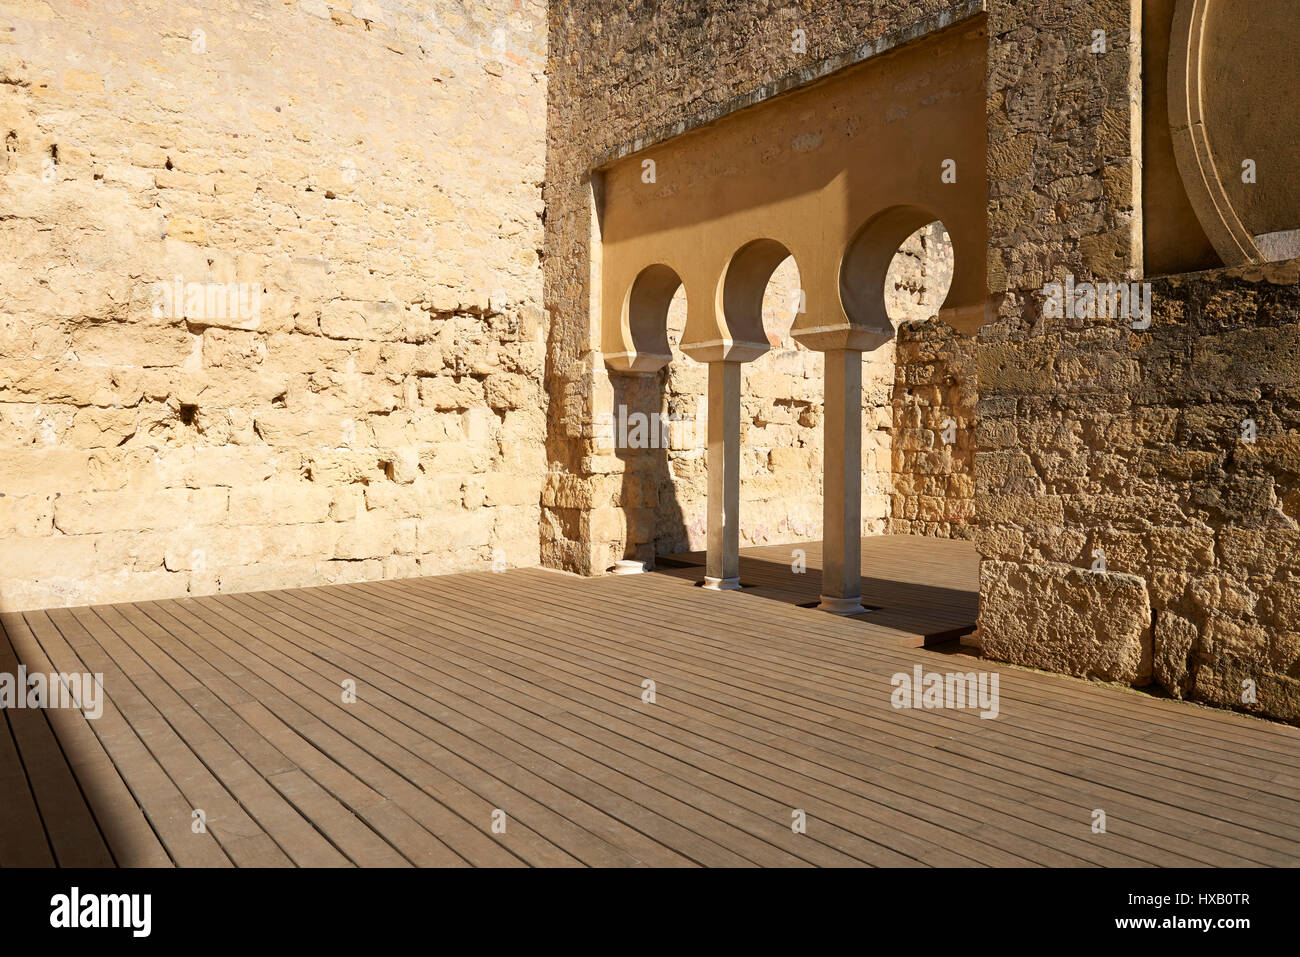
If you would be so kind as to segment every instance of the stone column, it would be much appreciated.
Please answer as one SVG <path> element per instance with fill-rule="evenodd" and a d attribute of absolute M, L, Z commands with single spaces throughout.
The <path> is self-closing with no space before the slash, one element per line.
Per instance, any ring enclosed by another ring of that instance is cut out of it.
<path fill-rule="evenodd" d="M 705 587 L 714 590 L 739 589 L 739 500 L 741 363 L 737 361 L 710 361 L 708 365 L 708 445 L 707 554 Z"/>
<path fill-rule="evenodd" d="M 862 352 L 854 349 L 829 349 L 825 353 L 824 426 L 825 430 L 823 504 L 824 521 L 823 544 L 823 579 L 819 608 L 836 614 L 849 615 L 865 611 L 861 603 L 861 528 Z"/>

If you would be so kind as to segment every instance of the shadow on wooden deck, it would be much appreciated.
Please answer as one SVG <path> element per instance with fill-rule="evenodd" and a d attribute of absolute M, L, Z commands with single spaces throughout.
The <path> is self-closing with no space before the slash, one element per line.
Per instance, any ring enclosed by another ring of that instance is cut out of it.
<path fill-rule="evenodd" d="M 902 536 L 881 536 L 862 539 L 862 595 L 868 613 L 848 617 L 852 620 L 876 623 L 899 632 L 904 641 L 928 646 L 953 641 L 975 630 L 978 610 L 978 553 L 968 541 L 930 539 L 918 548 L 915 539 Z M 742 548 L 740 558 L 740 578 L 745 594 L 808 608 L 816 606 L 820 594 L 822 545 L 820 541 Z M 699 583 L 704 581 L 705 552 L 689 552 L 657 557 L 655 573 Z"/>

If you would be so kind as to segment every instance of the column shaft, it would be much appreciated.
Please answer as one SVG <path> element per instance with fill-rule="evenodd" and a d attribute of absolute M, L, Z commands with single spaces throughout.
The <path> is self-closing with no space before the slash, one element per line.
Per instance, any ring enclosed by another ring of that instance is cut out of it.
<path fill-rule="evenodd" d="M 717 590 L 739 589 L 739 500 L 741 363 L 732 361 L 715 361 L 708 364 L 708 412 L 707 555 L 705 587 Z"/>
<path fill-rule="evenodd" d="M 820 608 L 838 614 L 854 614 L 864 611 L 861 602 L 861 536 L 862 354 L 859 350 L 838 349 L 825 352 L 825 401 L 824 484 L 823 580 Z"/>

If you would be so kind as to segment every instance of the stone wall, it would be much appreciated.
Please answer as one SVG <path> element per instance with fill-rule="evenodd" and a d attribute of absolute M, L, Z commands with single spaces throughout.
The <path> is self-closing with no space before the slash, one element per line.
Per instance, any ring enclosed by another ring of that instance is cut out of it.
<path fill-rule="evenodd" d="M 789 334 L 800 301 L 798 269 L 790 258 L 772 275 L 764 303 L 764 320 L 772 351 L 743 366 L 741 392 L 741 485 L 740 535 L 742 546 L 798 541 L 818 537 L 821 525 L 821 356 L 797 345 Z M 679 296 L 669 314 L 669 337 L 674 359 L 660 375 L 666 412 L 683 423 L 680 447 L 668 450 L 667 467 L 658 484 L 655 549 L 659 554 L 705 549 L 707 486 L 707 367 L 686 357 L 678 347 L 685 324 L 684 297 Z"/>
<path fill-rule="evenodd" d="M 1034 334 L 980 346 L 977 474 L 982 565 L 980 626 L 985 655 L 1062 672 L 1139 684 L 1153 680 L 1172 694 L 1300 721 L 1300 343 L 1300 260 L 1288 263 L 1159 279 L 1153 285 L 1152 328 L 1141 332 L 1115 320 L 1043 320 Z"/>
<path fill-rule="evenodd" d="M 891 316 L 906 320 L 898 325 L 894 354 L 889 438 L 891 444 L 889 533 L 968 538 L 973 534 L 974 496 L 974 420 L 977 386 L 974 337 L 960 335 L 935 316 L 950 284 L 954 262 L 952 244 L 941 225 L 932 224 L 909 239 L 895 259 L 887 279 Z"/>
<path fill-rule="evenodd" d="M 658 411 L 662 395 L 675 415 L 698 415 L 706 373 L 676 359 L 659 382 L 612 381 L 603 368 L 592 321 L 599 277 L 598 183 L 589 177 L 598 160 L 643 135 L 717 116 L 737 97 L 758 101 L 775 89 L 811 79 L 823 64 L 890 34 L 899 38 L 974 14 L 978 3 L 839 0 L 832 3 L 627 4 L 603 2 L 551 4 L 546 251 L 546 299 L 552 322 L 547 358 L 548 454 L 552 466 L 544 499 L 542 561 L 578 572 L 598 572 L 626 554 L 648 557 L 651 540 L 664 548 L 702 543 L 704 498 L 703 431 L 698 446 L 656 458 L 612 455 L 601 447 L 599 417 L 626 401 L 631 410 Z M 819 357 L 790 343 L 746 367 L 743 389 L 742 542 L 796 540 L 821 536 L 821 370 Z M 888 345 L 865 359 L 864 531 L 886 532 L 893 509 L 889 431 L 895 407 L 893 347 Z"/>
<path fill-rule="evenodd" d="M 1121 319 L 1054 320 L 1044 315 L 1044 284 L 1068 282 L 1120 283 L 1140 278 L 1143 260 L 1141 153 L 1142 4 L 1126 0 L 1053 5 L 990 2 L 988 22 L 989 260 L 992 318 L 978 333 L 974 524 L 982 561 L 979 639 L 989 657 L 1077 675 L 1159 686 L 1174 694 L 1294 720 L 1300 719 L 1294 596 L 1296 538 L 1295 475 L 1289 460 L 1297 427 L 1296 267 L 1192 274 L 1155 281 L 1153 327 L 1139 331 Z M 1257 422 L 1258 442 L 1241 442 L 1244 419 Z"/>
<path fill-rule="evenodd" d="M 989 202 L 988 286 L 995 299 L 997 321 L 981 335 L 988 339 L 1033 322 L 1034 304 L 1029 297 L 1047 281 L 1064 280 L 1066 274 L 1106 281 L 1137 275 L 1142 259 L 1140 176 L 1136 176 L 1140 157 L 1141 96 L 1140 3 L 1136 0 L 1077 0 L 1067 3 L 1027 3 L 993 0 L 988 5 L 987 107 Z"/>
<path fill-rule="evenodd" d="M 763 312 L 772 350 L 742 367 L 740 530 L 741 547 L 820 539 L 822 525 L 823 355 L 800 346 L 790 335 L 799 298 L 799 279 L 793 260 L 787 260 L 770 279 Z M 678 345 L 685 322 L 684 299 L 679 297 L 669 315 L 669 334 L 674 360 L 658 376 L 650 400 L 661 394 L 663 412 L 679 424 L 679 438 L 653 470 L 658 480 L 654 542 L 624 542 L 625 551 L 644 557 L 705 548 L 707 489 L 707 367 L 682 355 Z M 864 533 L 881 534 L 889 513 L 890 384 L 893 378 L 893 348 L 888 346 L 864 355 Z"/>
<path fill-rule="evenodd" d="M 209 0 L 182 7 L 154 0 L 81 4 L 19 0 L 0 11 L 0 245 L 8 252 L 0 266 L 0 608 L 27 608 L 535 564 L 544 454 L 541 182 L 544 175 L 546 22 L 541 2 L 421 3 L 398 0 Z"/>
<path fill-rule="evenodd" d="M 936 318 L 901 325 L 898 332 L 892 399 L 892 497 L 888 530 L 892 534 L 910 534 L 967 539 L 973 537 L 974 501 L 975 412 L 978 387 L 975 337 L 959 335 Z"/>

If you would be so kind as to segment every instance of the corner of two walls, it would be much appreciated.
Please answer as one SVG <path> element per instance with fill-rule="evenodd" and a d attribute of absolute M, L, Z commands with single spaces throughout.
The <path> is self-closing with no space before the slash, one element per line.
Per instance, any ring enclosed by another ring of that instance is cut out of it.
<path fill-rule="evenodd" d="M 691 91 L 707 87 L 718 101 L 838 51 L 838 21 L 920 20 L 945 4 L 896 4 L 892 17 L 867 0 L 781 10 L 753 25 L 741 8 L 705 23 L 688 4 L 666 4 L 648 25 L 614 2 L 573 13 L 565 3 L 443 7 L 436 21 L 414 3 L 301 1 L 253 22 L 218 4 L 205 6 L 183 37 L 160 34 L 147 5 L 105 0 L 85 30 L 49 8 L 31 7 L 0 51 L 4 242 L 15 251 L 0 304 L 0 608 L 28 608 L 409 575 L 534 562 L 594 574 L 625 554 L 701 547 L 704 456 L 682 435 L 659 455 L 623 458 L 603 444 L 597 414 L 620 403 L 704 426 L 703 387 L 687 363 L 647 380 L 614 382 L 601 366 L 592 303 L 599 288 L 599 218 L 588 165 L 604 149 L 708 107 Z M 1300 525 L 1295 264 L 1158 280 L 1151 329 L 1043 317 L 1041 287 L 1051 280 L 1127 281 L 1142 276 L 1140 2 L 1125 0 L 1081 6 L 988 2 L 989 280 L 994 318 L 973 341 L 923 319 L 868 361 L 865 531 L 975 537 L 982 554 L 980 626 L 986 654 L 1002 660 L 1133 683 L 1155 680 L 1172 693 L 1300 720 Z M 795 541 L 820 535 L 820 357 L 783 344 L 777 315 L 774 352 L 746 370 L 746 541 Z M 154 307 L 174 278 L 261 296 L 259 316 Z M 762 34 L 722 56 L 633 73 L 628 47 L 658 62 L 668 50 L 714 49 L 712 34 Z M 315 54 L 288 60 L 273 37 L 290 30 Z M 81 52 L 85 69 L 49 60 L 51 44 Z M 807 54 L 788 53 L 792 26 L 807 30 Z"/>

